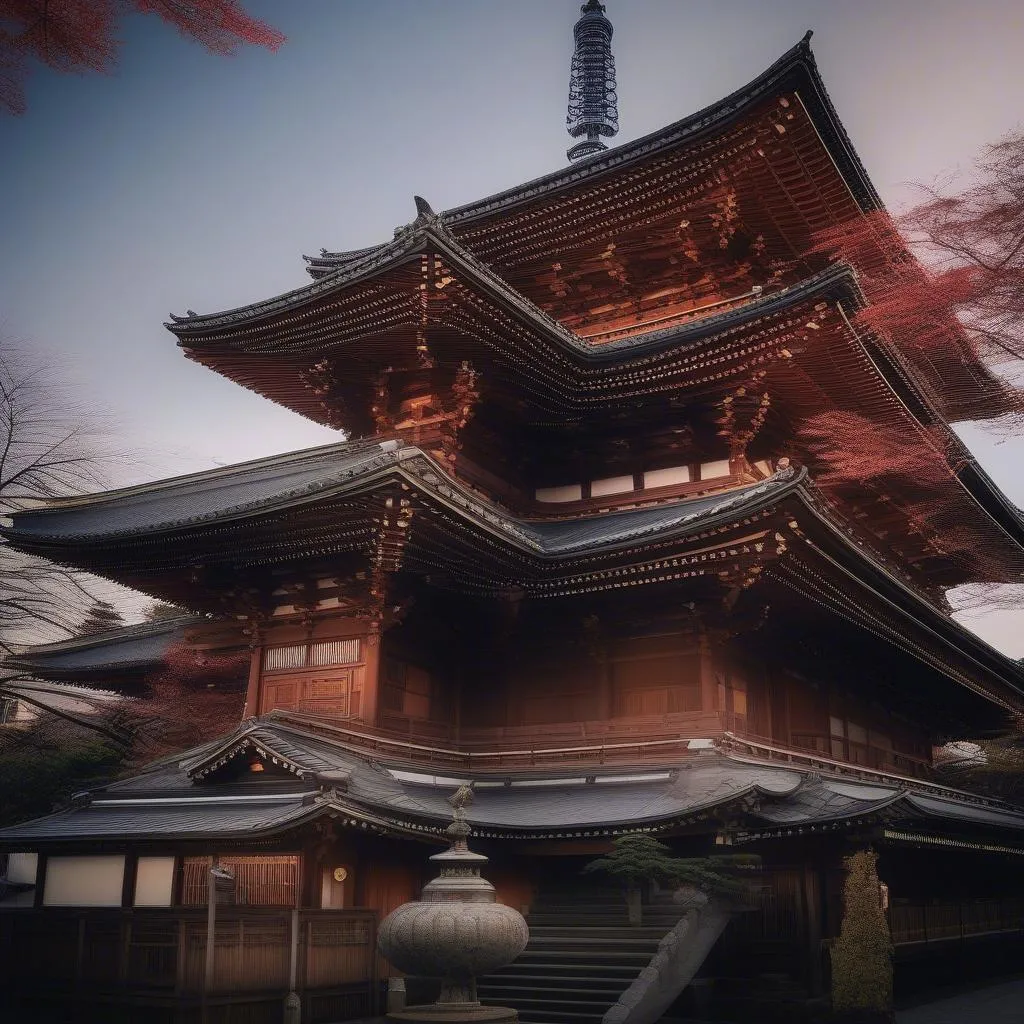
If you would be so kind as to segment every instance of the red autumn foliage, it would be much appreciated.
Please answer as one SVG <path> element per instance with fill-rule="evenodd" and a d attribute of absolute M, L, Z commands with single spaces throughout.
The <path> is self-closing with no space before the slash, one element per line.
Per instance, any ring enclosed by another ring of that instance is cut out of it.
<path fill-rule="evenodd" d="M 985 420 L 1003 429 L 1018 429 L 1024 409 L 1024 395 L 1012 382 L 1024 355 L 1024 128 L 985 148 L 965 182 L 920 189 L 923 201 L 898 218 L 881 211 L 862 216 L 817 234 L 811 251 L 854 266 L 867 303 L 852 314 L 853 326 L 888 350 L 900 371 L 918 382 L 921 392 L 948 421 Z M 926 429 L 893 409 L 893 416 L 869 419 L 836 409 L 810 418 L 798 431 L 812 471 L 826 493 L 854 496 L 853 488 L 866 488 L 904 510 L 908 531 L 925 539 L 929 551 L 962 566 L 969 577 L 981 581 L 1019 580 L 1024 565 L 1007 563 L 1008 549 L 993 552 L 983 514 L 963 496 L 954 478 L 966 453 L 941 421 Z M 998 587 L 976 587 L 979 595 L 998 593 Z"/>
<path fill-rule="evenodd" d="M 881 482 L 886 479 L 901 478 L 912 481 L 915 487 L 940 489 L 949 482 L 953 474 L 947 464 L 939 441 L 923 428 L 918 436 L 901 433 L 886 424 L 876 423 L 854 413 L 840 410 L 833 410 L 811 417 L 803 423 L 800 436 L 807 448 L 817 482 L 825 486 L 847 483 Z"/>
<path fill-rule="evenodd" d="M 131 761 L 137 764 L 198 745 L 230 731 L 241 720 L 245 697 L 245 685 L 250 659 L 248 652 L 228 655 L 211 655 L 191 650 L 187 645 L 179 643 L 166 653 L 164 667 L 148 680 L 148 695 L 131 702 L 126 712 L 126 726 L 132 737 Z"/>
<path fill-rule="evenodd" d="M 155 14 L 217 54 L 231 55 L 241 43 L 277 49 L 285 39 L 278 31 L 246 13 L 238 0 L 0 0 L 0 107 L 17 114 L 26 109 L 23 82 L 33 61 L 60 72 L 108 72 L 113 68 L 120 43 L 116 36 L 119 18 L 130 11 Z"/>
<path fill-rule="evenodd" d="M 885 212 L 872 213 L 817 234 L 813 250 L 854 265 L 869 303 L 853 320 L 889 344 L 908 361 L 939 405 L 956 419 L 988 419 L 1024 411 L 1022 392 L 1008 384 L 1004 376 L 1019 370 L 1024 353 L 1024 129 L 1019 129 L 984 150 L 972 169 L 969 181 L 960 187 L 921 187 L 922 202 L 895 219 Z"/>
<path fill-rule="evenodd" d="M 965 520 L 960 489 L 955 480 L 956 465 L 940 432 L 921 428 L 913 433 L 842 410 L 832 410 L 807 419 L 798 434 L 804 448 L 803 455 L 813 472 L 815 481 L 826 494 L 857 500 L 865 496 L 865 488 L 902 506 L 909 532 L 925 537 L 931 555 L 952 561 L 978 580 L 1004 580 L 1009 570 L 998 555 L 990 553 L 979 518 Z"/>

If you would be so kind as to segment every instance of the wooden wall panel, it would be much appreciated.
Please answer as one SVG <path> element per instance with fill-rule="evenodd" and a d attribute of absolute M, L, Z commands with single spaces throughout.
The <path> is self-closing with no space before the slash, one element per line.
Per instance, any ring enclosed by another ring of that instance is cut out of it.
<path fill-rule="evenodd" d="M 360 717 L 365 672 L 361 666 L 351 668 L 343 667 L 265 676 L 262 683 L 259 713 L 264 714 L 275 708 L 331 717 Z"/>
<path fill-rule="evenodd" d="M 378 910 L 381 919 L 399 906 L 418 898 L 420 889 L 420 868 L 411 864 L 367 858 L 360 861 L 362 902 L 367 909 Z M 418 847 L 409 852 L 415 854 L 423 852 Z"/>
<path fill-rule="evenodd" d="M 603 651 L 591 652 L 577 645 L 570 654 L 547 649 L 532 655 L 520 652 L 505 665 L 496 664 L 482 685 L 466 688 L 461 721 L 466 728 L 482 728 L 544 726 L 698 712 L 702 709 L 699 656 L 692 635 L 678 634 L 607 642 Z"/>
<path fill-rule="evenodd" d="M 702 710 L 700 657 L 690 637 L 681 635 L 630 639 L 614 645 L 609 655 L 612 695 L 612 717 L 624 717 L 669 714 Z"/>
<path fill-rule="evenodd" d="M 534 898 L 534 885 L 521 871 L 517 871 L 512 868 L 493 867 L 486 872 L 487 879 L 495 886 L 497 902 L 513 908 L 526 914 Z"/>

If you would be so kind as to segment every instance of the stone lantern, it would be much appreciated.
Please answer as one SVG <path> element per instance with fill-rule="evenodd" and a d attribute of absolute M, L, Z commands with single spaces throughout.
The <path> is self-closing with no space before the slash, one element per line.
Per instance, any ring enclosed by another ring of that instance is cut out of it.
<path fill-rule="evenodd" d="M 429 1021 L 441 1024 L 460 1022 L 518 1022 L 516 1010 L 480 1005 L 476 992 L 476 976 L 493 971 L 513 961 L 525 948 L 529 933 L 524 917 L 512 908 L 496 903 L 494 887 L 479 872 L 489 858 L 469 851 L 467 839 L 472 831 L 466 820 L 465 807 L 472 802 L 472 789 L 464 784 L 449 800 L 453 807 L 453 821 L 446 831 L 451 841 L 450 849 L 429 858 L 440 866 L 440 874 L 423 888 L 420 901 L 407 903 L 394 910 L 381 924 L 378 936 L 379 951 L 394 965 L 408 974 L 442 978 L 441 994 L 436 1003 L 389 1013 L 389 1021 Z"/>

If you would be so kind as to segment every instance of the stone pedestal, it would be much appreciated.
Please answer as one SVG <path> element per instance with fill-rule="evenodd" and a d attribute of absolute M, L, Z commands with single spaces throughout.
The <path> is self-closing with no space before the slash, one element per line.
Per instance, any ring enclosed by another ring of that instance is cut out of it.
<path fill-rule="evenodd" d="M 430 1005 L 415 1007 L 387 1015 L 387 1021 L 422 1022 L 432 1022 L 432 1024 L 456 1024 L 456 1022 L 488 1022 L 488 1024 L 517 1024 L 519 1019 L 516 1011 L 503 1007 L 490 1007 L 477 1004 L 475 1008 L 466 1004 L 447 1004 L 435 1003 Z"/>

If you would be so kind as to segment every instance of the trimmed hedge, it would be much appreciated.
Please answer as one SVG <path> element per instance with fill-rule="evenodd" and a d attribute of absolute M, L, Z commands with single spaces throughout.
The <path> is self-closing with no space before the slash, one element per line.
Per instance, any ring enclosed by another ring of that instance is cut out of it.
<path fill-rule="evenodd" d="M 884 1021 L 892 1019 L 893 974 L 892 959 L 892 944 L 887 921 L 881 905 L 879 880 L 876 868 L 877 854 L 872 850 L 863 850 L 843 860 L 847 872 L 843 896 L 843 916 L 840 935 L 832 949 L 832 1005 L 838 1019 L 853 1021 Z"/>

